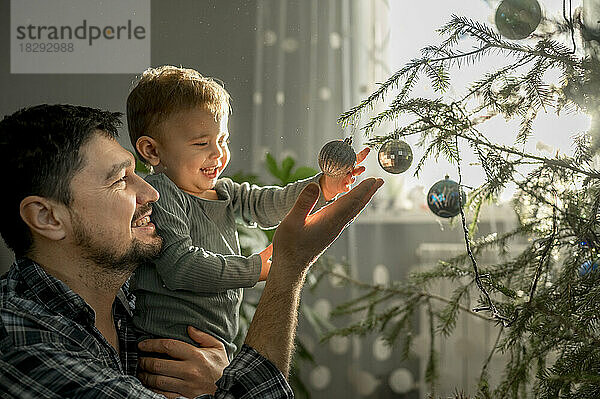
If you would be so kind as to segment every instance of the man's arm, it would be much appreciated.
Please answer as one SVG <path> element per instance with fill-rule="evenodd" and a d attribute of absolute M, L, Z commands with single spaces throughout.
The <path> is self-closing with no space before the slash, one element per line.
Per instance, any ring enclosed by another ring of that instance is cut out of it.
<path fill-rule="evenodd" d="M 75 351 L 62 345 L 38 344 L 25 347 L 17 348 L 0 356 L 0 393 L 7 393 L 9 397 L 21 398 L 25 397 L 38 398 L 74 398 L 78 397 L 93 398 L 130 398 L 157 399 L 163 397 L 144 387 L 136 377 L 124 375 L 120 372 L 108 367 L 99 360 L 91 358 L 87 353 Z"/>
<path fill-rule="evenodd" d="M 214 395 L 215 399 L 272 398 L 294 398 L 293 392 L 282 373 L 275 365 L 245 344 L 228 367 L 223 371 L 224 366 L 220 366 L 226 359 L 226 354 L 222 344 L 217 340 L 204 334 L 204 342 L 200 342 L 202 333 L 189 329 L 190 336 L 205 347 L 198 348 L 177 340 L 167 339 L 153 339 L 144 341 L 140 348 L 147 351 L 164 353 L 181 360 L 169 360 L 150 358 L 143 358 L 140 363 L 143 370 L 140 376 L 143 382 L 156 392 L 173 399 L 179 395 L 189 397 L 196 395 L 215 391 L 215 381 L 223 374 L 217 383 L 218 388 Z M 208 395 L 202 397 L 209 399 Z"/>
<path fill-rule="evenodd" d="M 13 350 L 0 356 L 0 398 L 84 398 L 121 399 L 125 398 L 146 399 L 165 399 L 162 394 L 156 393 L 143 386 L 137 378 L 122 373 L 109 367 L 98 359 L 90 357 L 88 353 L 74 351 L 59 345 L 38 344 Z M 244 346 L 224 374 L 221 380 L 228 382 L 225 390 L 222 381 L 214 399 L 236 399 L 262 397 L 293 398 L 293 393 L 284 377 L 274 365 L 251 348 Z M 182 392 L 188 397 L 201 396 L 196 398 L 211 399 L 212 395 L 202 395 L 208 390 L 198 387 L 198 381 L 214 380 L 219 377 L 212 374 L 220 369 L 214 367 L 214 362 L 219 363 L 220 359 L 214 360 L 213 355 L 201 349 L 195 348 L 200 356 L 206 356 L 202 361 L 198 358 L 186 364 L 187 369 L 182 368 L 182 364 L 167 364 L 164 369 L 159 367 L 156 371 L 162 374 L 169 370 L 178 369 L 180 379 L 175 386 L 170 387 L 173 391 L 165 390 L 161 392 L 170 398 L 181 397 Z M 164 353 L 175 354 L 177 350 L 193 352 L 191 345 L 176 340 L 165 340 L 157 345 L 167 344 Z M 157 391 L 168 387 L 160 382 Z"/>
<path fill-rule="evenodd" d="M 383 183 L 381 179 L 368 178 L 332 204 L 313 214 L 310 214 L 319 196 L 319 188 L 315 183 L 306 187 L 299 196 L 294 206 L 279 226 L 274 237 L 272 263 L 270 273 L 246 338 L 245 343 L 275 364 L 286 377 L 289 372 L 289 368 L 297 322 L 297 313 L 300 297 L 300 293 L 308 268 L 360 212 Z"/>

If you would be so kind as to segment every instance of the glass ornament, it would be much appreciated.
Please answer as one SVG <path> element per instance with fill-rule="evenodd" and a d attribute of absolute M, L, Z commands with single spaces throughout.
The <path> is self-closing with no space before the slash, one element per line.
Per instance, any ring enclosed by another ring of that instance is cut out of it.
<path fill-rule="evenodd" d="M 405 172 L 412 164 L 413 156 L 411 147 L 404 141 L 397 139 L 390 139 L 383 144 L 380 149 L 378 155 L 378 160 L 381 167 L 388 173 L 397 174 Z"/>
<path fill-rule="evenodd" d="M 436 182 L 430 189 L 427 195 L 427 203 L 431 211 L 436 215 L 443 218 L 450 218 L 460 214 L 460 205 L 466 203 L 466 198 L 465 194 L 460 192 L 458 183 L 450 179 L 447 175 L 444 179 Z"/>
<path fill-rule="evenodd" d="M 591 260 L 587 260 L 579 267 L 578 272 L 581 277 L 582 277 L 588 274 L 597 270 L 599 265 L 598 260 L 597 260 L 593 262 Z"/>
<path fill-rule="evenodd" d="M 326 143 L 322 148 L 319 154 L 318 159 L 319 166 L 323 172 L 325 174 L 332 177 L 337 177 L 351 172 L 356 164 L 356 154 L 351 145 L 352 143 L 352 138 L 350 137 L 342 141 L 341 140 L 337 140 Z"/>
<path fill-rule="evenodd" d="M 519 40 L 527 38 L 532 33 L 533 33 L 541 21 L 542 15 L 542 11 L 540 5 L 537 0 L 503 0 L 496 9 L 495 18 L 495 23 L 497 28 L 501 35 L 508 39 L 515 40 Z"/>

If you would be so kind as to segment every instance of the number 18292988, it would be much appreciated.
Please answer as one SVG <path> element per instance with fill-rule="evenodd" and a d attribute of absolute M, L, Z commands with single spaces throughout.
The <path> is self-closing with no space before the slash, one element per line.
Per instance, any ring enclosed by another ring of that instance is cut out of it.
<path fill-rule="evenodd" d="M 26 43 L 21 43 L 19 44 L 21 52 L 32 53 L 58 53 L 75 52 L 74 43 L 70 42 L 55 43 L 49 42 L 34 42 L 32 43 L 28 42 Z"/>

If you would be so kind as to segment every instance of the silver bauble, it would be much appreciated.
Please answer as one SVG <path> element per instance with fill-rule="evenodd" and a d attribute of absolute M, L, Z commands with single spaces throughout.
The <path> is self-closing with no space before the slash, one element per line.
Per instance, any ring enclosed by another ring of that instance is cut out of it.
<path fill-rule="evenodd" d="M 542 11 L 540 5 L 537 0 L 503 0 L 498 6 L 495 15 L 495 23 L 500 34 L 506 38 L 513 40 L 519 40 L 527 38 L 530 34 L 534 32 L 540 23 L 542 18 Z"/>
<path fill-rule="evenodd" d="M 388 173 L 397 174 L 405 172 L 411 165 L 413 158 L 412 150 L 406 142 L 398 139 L 390 139 L 381 146 L 378 155 L 378 160 L 381 167 Z"/>
<path fill-rule="evenodd" d="M 319 154 L 318 161 L 320 167 L 324 174 L 333 177 L 344 175 L 352 171 L 356 163 L 356 154 L 351 145 L 353 139 L 349 137 L 342 141 L 341 140 L 337 140 L 326 143 L 322 148 Z"/>

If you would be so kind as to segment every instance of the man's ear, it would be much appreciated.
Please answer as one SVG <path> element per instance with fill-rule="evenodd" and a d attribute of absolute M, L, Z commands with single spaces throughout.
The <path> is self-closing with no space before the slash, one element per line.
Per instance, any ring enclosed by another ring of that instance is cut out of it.
<path fill-rule="evenodd" d="M 152 166 L 156 166 L 160 164 L 160 158 L 158 150 L 158 145 L 157 141 L 153 138 L 149 136 L 142 136 L 137 139 L 135 145 L 137 150 L 148 163 Z"/>
<path fill-rule="evenodd" d="M 64 239 L 66 235 L 65 226 L 62 216 L 63 212 L 60 210 L 55 202 L 39 196 L 28 196 L 21 201 L 20 206 L 20 215 L 24 222 L 28 225 L 32 232 L 42 236 L 50 240 L 58 241 Z"/>

